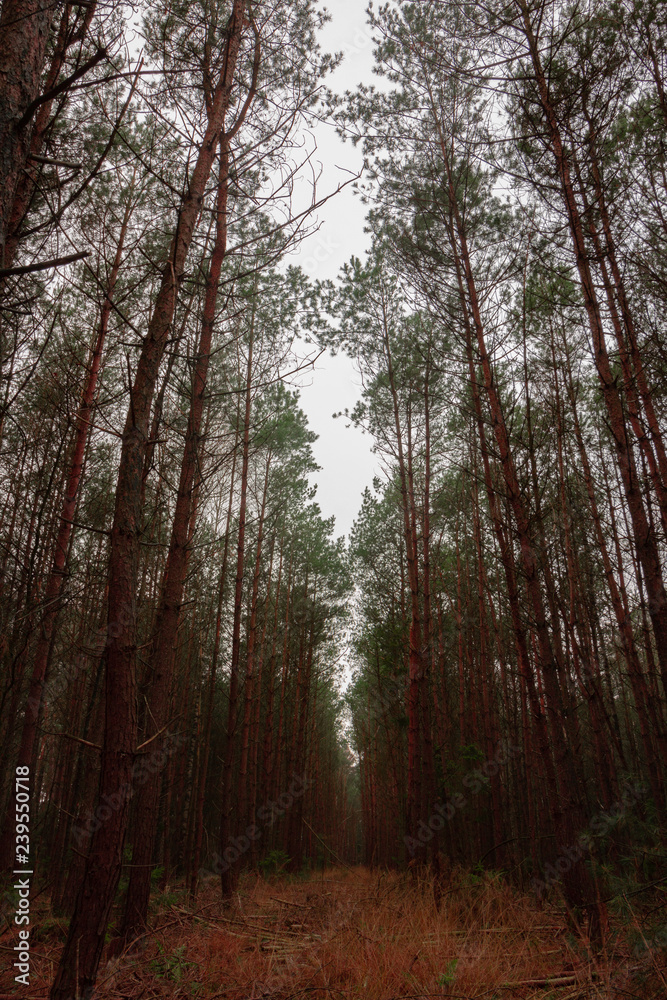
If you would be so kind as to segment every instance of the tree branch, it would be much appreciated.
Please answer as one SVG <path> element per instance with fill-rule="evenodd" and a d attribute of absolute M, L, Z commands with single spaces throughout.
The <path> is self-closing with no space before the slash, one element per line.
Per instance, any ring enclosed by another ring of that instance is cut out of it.
<path fill-rule="evenodd" d="M 83 76 L 99 62 L 108 56 L 107 47 L 100 49 L 76 71 L 60 83 L 35 99 L 31 103 L 27 108 L 17 126 L 18 132 L 27 126 L 37 108 L 51 100 L 68 89 L 77 80 Z"/>
<path fill-rule="evenodd" d="M 78 253 L 55 259 L 41 262 L 29 265 L 15 267 L 4 269 L 0 269 L 0 279 L 13 276 L 31 273 L 69 264 L 90 256 L 90 251 L 84 251 Z"/>

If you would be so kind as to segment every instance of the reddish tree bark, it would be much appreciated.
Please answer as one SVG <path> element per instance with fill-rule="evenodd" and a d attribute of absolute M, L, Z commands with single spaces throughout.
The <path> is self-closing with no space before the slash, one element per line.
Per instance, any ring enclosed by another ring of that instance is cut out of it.
<path fill-rule="evenodd" d="M 214 645 L 210 670 L 206 716 L 203 737 L 203 757 L 200 769 L 196 808 L 194 849 L 190 877 L 190 900 L 195 901 L 203 838 L 203 814 L 210 748 L 210 743 L 215 695 L 215 686 L 221 639 L 223 605 L 224 601 L 234 490 L 239 431 L 238 425 L 234 447 L 230 483 L 229 501 L 226 518 L 225 537 L 218 589 L 218 600 L 215 627 Z"/>
<path fill-rule="evenodd" d="M 193 519 L 195 479 L 200 458 L 200 443 L 207 379 L 220 277 L 227 244 L 227 215 L 229 152 L 227 142 L 223 139 L 220 158 L 216 207 L 216 234 L 207 281 L 200 336 L 195 360 L 191 403 L 170 542 L 162 583 L 162 590 L 149 657 L 150 688 L 148 698 L 151 720 L 146 730 L 146 737 L 156 737 L 152 752 L 158 752 L 165 737 L 161 735 L 168 722 L 169 699 L 176 656 L 179 619 L 190 554 L 190 524 Z M 122 938 L 127 942 L 144 930 L 147 917 L 150 894 L 150 875 L 155 843 L 159 797 L 162 775 L 157 770 L 149 778 L 138 801 L 134 824 L 133 859 L 128 888 Z"/>
<path fill-rule="evenodd" d="M 263 788 L 263 793 L 265 800 L 272 791 L 273 749 L 273 725 L 275 690 L 275 670 L 276 648 L 278 635 L 279 603 L 281 588 L 284 555 L 283 546 L 284 539 L 281 539 L 280 548 L 279 567 L 276 588 L 273 627 L 268 670 L 268 693 L 267 698 L 262 760 Z M 289 571 L 291 574 L 291 562 Z M 288 601 L 288 594 L 285 600 Z"/>
<path fill-rule="evenodd" d="M 12 266 L 19 241 L 21 227 L 35 190 L 40 167 L 36 159 L 41 152 L 50 119 L 54 97 L 43 102 L 36 111 L 30 137 L 29 150 L 24 167 L 18 179 L 9 214 L 6 235 L 6 240 L 2 267 L 7 268 Z M 96 0 L 92 1 L 79 11 L 73 11 L 74 4 L 66 3 L 61 16 L 56 42 L 50 65 L 41 89 L 44 95 L 50 94 L 55 86 L 63 66 L 68 49 L 78 41 L 84 41 L 96 9 Z"/>
<path fill-rule="evenodd" d="M 30 108 L 40 95 L 48 40 L 57 6 L 52 0 L 5 0 L 0 15 L 0 65 L 2 69 L 2 101 L 0 105 L 0 267 L 5 267 L 5 249 L 9 228 L 11 212 L 19 182 L 28 160 L 33 118 Z"/>
<path fill-rule="evenodd" d="M 661 477 L 658 493 L 662 510 L 666 501 L 665 494 L 667 487 L 667 453 L 646 374 L 632 311 L 618 260 L 597 152 L 592 122 L 589 121 L 590 130 L 589 143 L 590 163 L 600 217 L 606 242 L 606 253 L 608 257 L 616 296 L 627 340 L 628 350 L 644 411 L 648 424 L 651 441 L 654 446 Z M 625 349 L 618 330 L 615 326 L 619 347 L 625 355 Z M 608 294 L 608 301 L 615 304 L 613 295 Z M 609 282 L 605 280 L 605 288 L 609 291 Z M 661 90 L 661 100 L 665 95 Z M 667 512 L 663 511 L 663 517 L 667 516 Z"/>
<path fill-rule="evenodd" d="M 269 481 L 269 474 L 271 459 L 271 449 L 266 456 L 264 483 L 258 526 L 258 533 L 250 605 L 250 617 L 248 626 L 246 656 L 246 674 L 244 690 L 244 710 L 241 731 L 241 752 L 238 778 L 239 784 L 239 795 L 238 814 L 240 826 L 245 826 L 255 818 L 248 815 L 249 785 L 248 765 L 256 680 L 255 671 L 255 650 L 257 634 L 257 612 L 265 513 Z"/>
<path fill-rule="evenodd" d="M 411 602 L 409 642 L 408 729 L 408 770 L 406 820 L 408 835 L 415 838 L 422 806 L 420 701 L 423 681 L 422 636 L 416 527 L 414 516 L 414 496 L 409 478 L 402 432 L 398 393 L 396 384 L 387 319 L 383 314 L 383 342 L 394 420 L 404 534 Z M 386 308 L 383 298 L 383 313 Z"/>
<path fill-rule="evenodd" d="M 258 771 L 259 757 L 261 704 L 264 667 L 264 652 L 269 619 L 269 612 L 275 543 L 275 532 L 271 540 L 266 592 L 263 612 L 264 616 L 261 637 L 256 656 L 258 665 L 250 739 L 251 745 L 249 768 L 248 795 L 248 810 L 249 822 L 253 824 L 256 817 L 258 788 L 260 784 Z M 252 840 L 250 858 L 251 866 L 256 866 L 258 844 Z M 273 670 L 273 659 L 270 664 Z"/>
<path fill-rule="evenodd" d="M 440 131 L 439 143 L 447 180 L 450 217 L 449 233 L 457 274 L 464 323 L 468 340 L 474 332 L 485 391 L 509 504 L 517 531 L 526 590 L 532 613 L 532 634 L 546 691 L 546 703 L 555 755 L 554 763 L 542 730 L 544 763 L 547 770 L 550 808 L 555 830 L 557 851 L 562 854 L 571 847 L 584 823 L 573 772 L 570 749 L 560 713 L 561 697 L 558 666 L 551 643 L 540 583 L 531 520 L 522 497 L 502 406 L 496 387 L 491 359 L 488 353 L 484 327 L 468 245 L 465 224 L 460 211 L 447 145 Z M 593 937 L 599 941 L 606 923 L 606 914 L 581 858 L 563 874 L 563 887 L 570 906 L 588 912 Z M 477 383 L 476 371 L 471 367 L 473 391 Z M 468 349 L 469 366 L 472 364 L 471 344 Z M 439 130 L 439 120 L 433 104 L 435 121 Z"/>
<path fill-rule="evenodd" d="M 92 414 L 114 293 L 122 258 L 125 238 L 133 203 L 129 194 L 120 231 L 116 253 L 108 280 L 95 342 L 92 347 L 87 378 L 78 412 L 75 420 L 76 432 L 56 541 L 52 565 L 44 595 L 44 611 L 40 625 L 40 633 L 36 648 L 17 762 L 17 766 L 29 766 L 32 759 L 48 659 L 63 586 L 66 576 L 66 567 L 86 450 L 90 434 Z M 0 865 L 3 869 L 11 867 L 11 815 L 5 819 L 5 830 L 0 851 Z"/>
<path fill-rule="evenodd" d="M 241 626 L 245 553 L 245 540 L 252 390 L 252 373 L 254 322 L 254 314 L 252 315 L 246 377 L 240 498 L 238 525 L 237 556 L 232 634 L 232 644 L 228 701 L 227 728 L 225 739 L 223 763 L 221 797 L 220 852 L 223 859 L 223 870 L 221 874 L 221 887 L 223 899 L 228 898 L 235 889 L 237 873 L 234 863 L 238 856 L 238 851 L 230 864 L 224 854 L 234 848 L 230 841 L 233 830 L 232 813 L 232 772 L 237 721 Z"/>
<path fill-rule="evenodd" d="M 286 702 L 286 696 L 289 662 L 289 654 L 292 629 L 291 624 L 291 613 L 293 592 L 292 581 L 292 573 L 294 549 L 292 545 L 290 552 L 290 559 L 287 579 L 285 613 L 283 629 L 283 645 L 281 663 L 281 679 L 279 697 L 277 736 L 275 746 L 270 755 L 270 766 L 267 779 L 268 789 L 272 797 L 279 794 L 278 784 L 280 780 L 280 769 L 278 765 L 278 756 L 283 746 L 283 732 Z"/>
<path fill-rule="evenodd" d="M 631 442 L 628 437 L 621 400 L 607 350 L 603 325 L 583 233 L 582 221 L 573 188 L 569 162 L 563 148 L 559 123 L 552 104 L 530 13 L 524 0 L 515 0 L 520 13 L 542 107 L 548 128 L 551 148 L 558 174 L 563 202 L 566 208 L 577 268 L 594 349 L 594 359 L 609 420 L 633 531 L 633 535 L 647 590 L 650 617 L 653 627 L 664 688 L 667 692 L 667 598 L 656 540 L 645 510 Z"/>
<path fill-rule="evenodd" d="M 94 834 L 83 882 L 51 994 L 51 1000 L 67 1000 L 77 992 L 86 1000 L 91 996 L 103 948 L 107 923 L 120 873 L 132 786 L 137 730 L 136 680 L 136 619 L 135 596 L 141 511 L 139 505 L 143 464 L 147 443 L 150 410 L 160 364 L 171 329 L 178 290 L 183 279 L 186 259 L 201 210 L 206 186 L 233 91 L 236 63 L 244 26 L 245 0 L 235 0 L 228 28 L 224 64 L 208 114 L 208 125 L 180 208 L 174 236 L 139 361 L 123 436 L 111 539 L 108 623 L 112 633 L 106 655 L 105 690 L 105 732 L 100 783 L 99 826 Z"/>
<path fill-rule="evenodd" d="M 317 586 L 315 581 L 312 598 L 313 610 L 310 620 L 310 628 L 306 625 L 304 631 L 304 640 L 308 648 L 299 656 L 296 683 L 294 714 L 295 728 L 292 739 L 294 751 L 288 773 L 290 780 L 294 772 L 300 778 L 304 775 L 305 765 L 305 742 L 310 693 L 313 656 L 313 633 Z M 289 869 L 298 872 L 303 866 L 303 794 L 294 797 L 287 816 L 287 841 L 290 860 Z M 308 599 L 308 583 L 306 577 L 305 598 Z"/>

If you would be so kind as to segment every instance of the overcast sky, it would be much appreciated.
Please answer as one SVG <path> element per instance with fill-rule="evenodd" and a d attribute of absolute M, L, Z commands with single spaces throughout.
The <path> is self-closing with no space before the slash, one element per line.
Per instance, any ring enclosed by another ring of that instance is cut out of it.
<path fill-rule="evenodd" d="M 371 452 L 372 439 L 353 427 L 343 418 L 333 419 L 332 414 L 353 407 L 359 397 L 359 378 L 351 361 L 341 354 L 335 358 L 325 353 L 319 360 L 314 370 L 299 379 L 300 405 L 307 415 L 310 427 L 319 437 L 313 447 L 315 458 L 322 469 L 311 478 L 318 486 L 316 499 L 325 517 L 335 516 L 335 535 L 347 535 L 358 512 L 364 487 L 371 485 L 377 467 L 376 458 Z M 287 262 L 300 265 L 312 279 L 335 279 L 341 266 L 353 255 L 363 257 L 370 239 L 364 232 L 365 209 L 349 185 L 318 210 L 317 217 L 320 227 L 317 233 L 305 240 L 299 253 L 288 256 Z M 323 52 L 341 52 L 345 55 L 341 66 L 323 82 L 341 94 L 361 82 L 382 84 L 373 74 L 372 38 L 366 23 L 366 0 L 328 0 L 325 5 L 332 18 L 319 35 Z M 314 158 L 315 166 L 322 171 L 318 181 L 317 197 L 331 192 L 360 170 L 363 158 L 360 149 L 340 140 L 331 124 L 320 123 L 314 130 L 317 146 Z M 138 50 L 142 43 L 138 34 L 131 47 Z M 311 190 L 302 192 L 310 201 Z M 309 183 L 304 175 L 303 184 Z"/>
<path fill-rule="evenodd" d="M 376 458 L 371 452 L 372 439 L 353 427 L 343 418 L 333 419 L 331 414 L 354 406 L 359 396 L 359 379 L 351 361 L 341 354 L 335 357 L 325 354 L 318 360 L 315 371 L 302 381 L 301 405 L 308 417 L 310 427 L 319 437 L 313 448 L 316 460 L 322 468 L 312 479 L 319 485 L 316 498 L 325 517 L 335 515 L 335 535 L 347 534 L 359 509 L 362 491 L 370 485 L 376 469 Z M 335 278 L 341 266 L 353 255 L 363 256 L 370 239 L 364 232 L 365 208 L 354 194 L 350 185 L 318 210 L 319 232 L 304 242 L 299 254 L 289 259 L 302 266 L 309 276 L 320 279 Z M 321 34 L 322 50 L 345 53 L 341 67 L 325 81 L 339 92 L 354 88 L 358 82 L 372 83 L 373 47 L 365 16 L 365 3 L 354 0 L 330 0 L 326 6 L 333 18 Z M 318 196 L 330 191 L 360 169 L 362 161 L 361 150 L 339 140 L 332 125 L 321 124 L 316 131 L 317 151 L 314 157 L 322 166 L 322 175 L 318 183 Z"/>

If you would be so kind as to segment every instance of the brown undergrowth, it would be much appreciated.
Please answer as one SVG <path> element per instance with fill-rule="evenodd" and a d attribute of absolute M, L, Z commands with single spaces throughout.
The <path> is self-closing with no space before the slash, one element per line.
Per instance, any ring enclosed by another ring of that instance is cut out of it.
<path fill-rule="evenodd" d="M 444 890 L 440 913 L 435 908 L 430 884 L 417 876 L 357 869 L 329 869 L 305 879 L 267 881 L 250 873 L 243 877 L 232 906 L 220 906 L 217 880 L 206 881 L 193 910 L 179 885 L 162 894 L 154 904 L 151 932 L 135 949 L 101 966 L 96 996 L 99 1000 L 177 998 L 196 1000 L 244 1000 L 304 998 L 364 998 L 368 1000 L 439 997 L 483 1000 L 612 1000 L 666 1000 L 666 954 L 657 947 L 637 948 L 627 928 L 615 927 L 603 955 L 593 958 L 583 935 L 577 937 L 567 930 L 563 912 L 555 905 L 540 906 L 490 874 L 478 876 L 454 869 Z M 66 930 L 64 923 L 51 917 L 45 902 L 35 901 L 31 939 L 31 987 L 17 986 L 10 969 L 14 930 L 6 927 L 0 942 L 0 997 L 47 998 Z"/>

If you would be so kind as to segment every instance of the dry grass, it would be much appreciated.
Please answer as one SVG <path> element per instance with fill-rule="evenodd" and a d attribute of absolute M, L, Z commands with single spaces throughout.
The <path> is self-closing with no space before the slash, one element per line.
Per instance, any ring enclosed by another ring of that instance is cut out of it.
<path fill-rule="evenodd" d="M 205 885 L 193 913 L 179 889 L 161 898 L 150 935 L 138 950 L 101 966 L 97 997 L 101 1000 L 170 997 L 233 1000 L 308 998 L 363 998 L 367 1000 L 439 997 L 493 1000 L 549 1000 L 667 999 L 664 953 L 646 953 L 642 958 L 632 957 L 620 932 L 613 935 L 603 959 L 593 960 L 584 941 L 567 933 L 562 914 L 553 907 L 541 908 L 491 875 L 480 877 L 453 870 L 438 914 L 435 909 L 430 886 L 411 876 L 358 870 L 330 869 L 305 881 L 276 880 L 273 884 L 255 876 L 244 877 L 232 908 L 223 909 L 217 899 L 217 881 Z M 31 936 L 33 958 L 30 990 L 16 986 L 9 968 L 13 932 L 5 931 L 0 942 L 3 972 L 0 976 L 0 996 L 46 997 L 62 943 L 65 927 L 48 916 L 43 904 Z"/>

